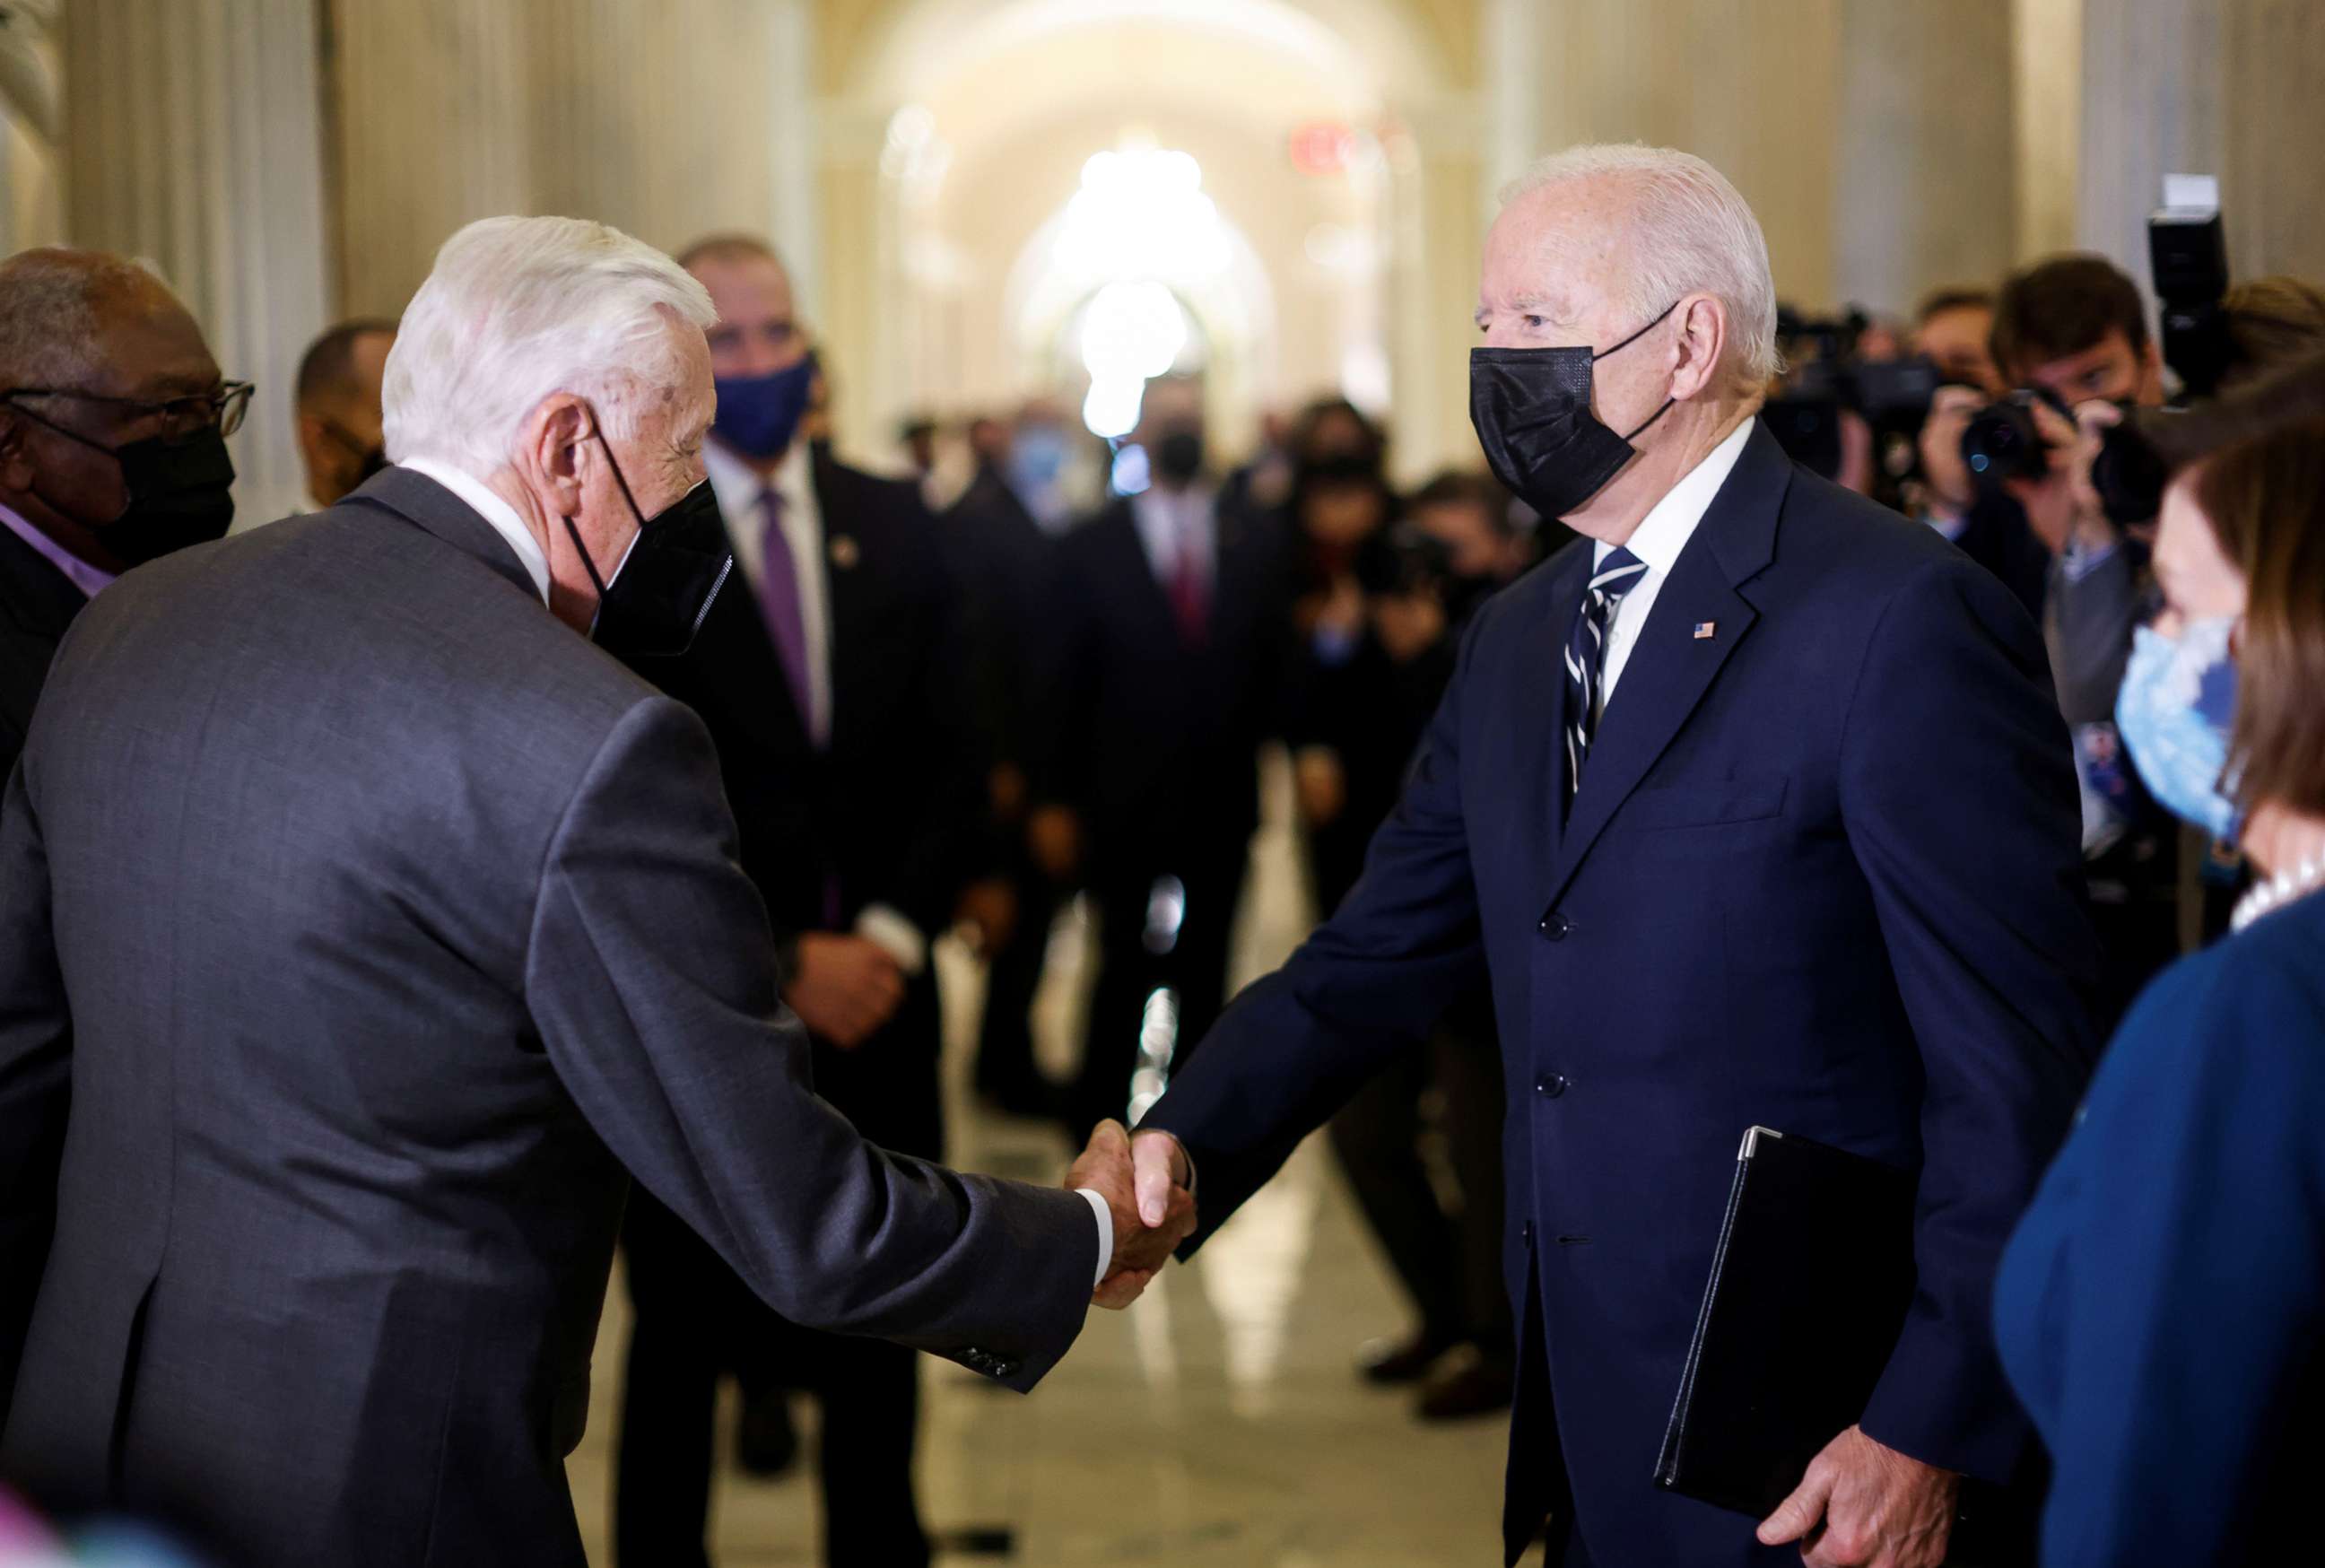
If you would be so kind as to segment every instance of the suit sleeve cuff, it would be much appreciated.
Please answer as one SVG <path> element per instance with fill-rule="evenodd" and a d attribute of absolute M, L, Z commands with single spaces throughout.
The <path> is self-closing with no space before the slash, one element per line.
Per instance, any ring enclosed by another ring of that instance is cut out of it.
<path fill-rule="evenodd" d="M 1094 1291 L 1104 1281 L 1111 1266 L 1114 1243 L 1112 1212 L 1106 1198 L 1093 1188 L 1080 1188 L 1076 1191 L 1089 1202 L 1096 1217 L 1098 1229 L 1099 1243 L 1098 1264 L 1092 1287 Z"/>

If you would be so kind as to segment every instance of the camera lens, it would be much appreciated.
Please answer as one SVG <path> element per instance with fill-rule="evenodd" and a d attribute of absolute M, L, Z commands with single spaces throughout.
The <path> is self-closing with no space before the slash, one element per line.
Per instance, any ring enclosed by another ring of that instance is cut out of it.
<path fill-rule="evenodd" d="M 2090 482 L 2109 521 L 2121 527 L 2150 521 L 2160 514 L 2162 496 L 2168 477 L 2166 466 L 2149 441 L 2132 423 L 2111 426 L 2102 433 L 2100 448 L 2091 462 Z"/>
<path fill-rule="evenodd" d="M 2048 469 L 2047 449 L 2035 426 L 2031 409 L 2022 397 L 2013 396 L 1980 411 L 1966 425 L 1961 443 L 1962 456 L 1975 480 L 1983 485 L 1997 485 L 2007 479 L 2040 478 Z"/>

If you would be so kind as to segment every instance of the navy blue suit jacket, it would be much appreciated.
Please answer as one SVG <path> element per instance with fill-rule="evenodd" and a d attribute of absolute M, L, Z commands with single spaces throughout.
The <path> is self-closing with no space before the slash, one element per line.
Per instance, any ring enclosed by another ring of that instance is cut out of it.
<path fill-rule="evenodd" d="M 1513 1554 L 1567 1489 L 1589 1557 L 1601 1564 L 1796 1561 L 1753 1544 L 1750 1520 L 1657 1490 L 1651 1477 L 1707 1278 L 1742 1131 L 1759 1123 L 1920 1171 L 1917 1302 L 1861 1423 L 1871 1436 L 1930 1463 L 2003 1480 L 2029 1440 L 1995 1362 L 1987 1311 L 1997 1254 L 2067 1125 L 2092 1057 L 2087 1000 L 2098 955 L 2080 897 L 2079 809 L 2069 747 L 2035 626 L 2001 583 L 1937 536 L 1794 466 L 1758 428 L 1652 606 L 1566 816 L 1561 653 L 1591 566 L 1588 543 L 1572 547 L 1496 598 L 1473 625 L 1408 788 L 1348 899 L 1284 966 L 1241 996 L 1145 1122 L 1177 1134 L 1199 1164 L 1207 1228 L 1227 1217 L 1357 1085 L 1487 971 L 1506 1058 L 1507 1274 L 1521 1322 L 1535 1292 L 1552 1412 L 1524 1397 L 1514 1414 L 1508 1518 Z"/>

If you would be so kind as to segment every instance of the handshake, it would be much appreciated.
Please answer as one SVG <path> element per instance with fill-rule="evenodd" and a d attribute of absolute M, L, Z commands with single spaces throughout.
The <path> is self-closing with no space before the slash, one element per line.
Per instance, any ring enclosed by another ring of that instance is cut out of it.
<path fill-rule="evenodd" d="M 1118 1122 L 1107 1119 L 1098 1127 L 1086 1151 L 1074 1164 L 1063 1184 L 1070 1190 L 1091 1189 L 1104 1197 L 1114 1221 L 1114 1245 L 1109 1270 L 1091 1297 L 1097 1305 L 1120 1311 L 1135 1300 L 1180 1244 L 1194 1231 L 1197 1220 L 1190 1164 L 1179 1141 L 1167 1132 L 1154 1131 L 1132 1135 Z"/>

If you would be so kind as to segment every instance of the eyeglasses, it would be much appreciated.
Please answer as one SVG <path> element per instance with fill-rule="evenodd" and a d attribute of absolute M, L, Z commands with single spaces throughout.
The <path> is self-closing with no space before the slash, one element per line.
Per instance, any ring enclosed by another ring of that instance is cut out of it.
<path fill-rule="evenodd" d="M 23 387 L 0 394 L 0 403 L 32 397 L 62 398 L 104 404 L 126 411 L 131 419 L 157 415 L 171 431 L 182 432 L 214 425 L 222 436 L 231 436 L 241 427 L 255 389 L 251 382 L 224 382 L 213 392 L 164 400 L 130 399 L 62 388 Z"/>

